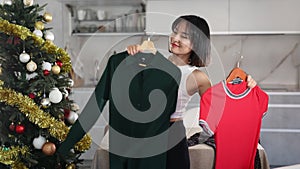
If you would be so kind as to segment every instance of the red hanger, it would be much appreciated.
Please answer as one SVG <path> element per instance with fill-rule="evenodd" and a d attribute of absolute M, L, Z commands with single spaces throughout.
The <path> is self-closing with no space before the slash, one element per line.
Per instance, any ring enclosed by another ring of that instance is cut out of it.
<path fill-rule="evenodd" d="M 232 81 L 237 78 L 239 78 L 244 81 L 246 81 L 247 75 L 241 68 L 237 67 L 233 69 L 232 70 L 226 79 L 226 81 L 227 83 Z"/>

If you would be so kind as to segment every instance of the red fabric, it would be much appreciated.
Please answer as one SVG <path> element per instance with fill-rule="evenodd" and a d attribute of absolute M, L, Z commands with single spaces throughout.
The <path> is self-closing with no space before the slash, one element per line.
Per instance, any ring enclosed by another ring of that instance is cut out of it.
<path fill-rule="evenodd" d="M 200 105 L 200 120 L 204 120 L 208 125 L 211 131 L 213 131 L 216 143 L 216 169 L 254 169 L 254 163 L 255 155 L 257 148 L 258 140 L 260 135 L 260 131 L 263 113 L 267 111 L 268 105 L 268 95 L 257 86 L 252 89 L 242 97 L 243 96 L 231 96 L 225 92 L 225 85 L 233 94 L 241 94 L 247 89 L 245 81 L 240 84 L 227 84 L 220 82 L 206 91 L 201 98 Z"/>

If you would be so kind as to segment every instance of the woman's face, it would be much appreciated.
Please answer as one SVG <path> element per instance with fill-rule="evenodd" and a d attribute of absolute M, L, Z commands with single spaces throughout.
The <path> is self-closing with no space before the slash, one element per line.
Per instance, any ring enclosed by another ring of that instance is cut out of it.
<path fill-rule="evenodd" d="M 170 36 L 169 48 L 171 52 L 177 55 L 188 55 L 191 53 L 192 49 L 192 44 L 191 42 L 189 33 L 187 31 L 187 26 L 186 22 L 180 22 L 173 31 Z"/>

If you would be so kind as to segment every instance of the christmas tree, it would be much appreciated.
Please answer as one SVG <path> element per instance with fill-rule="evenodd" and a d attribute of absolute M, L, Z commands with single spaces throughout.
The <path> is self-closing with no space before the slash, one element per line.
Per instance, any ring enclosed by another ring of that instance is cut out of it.
<path fill-rule="evenodd" d="M 30 168 L 35 169 L 76 168 L 81 161 L 80 155 L 91 147 L 91 139 L 87 134 L 82 140 L 77 143 L 67 156 L 61 156 L 56 150 L 67 135 L 69 131 L 69 127 L 75 122 L 78 116 L 76 112 L 79 108 L 77 104 L 68 97 L 72 88 L 73 82 L 69 75 L 72 68 L 70 58 L 65 50 L 58 47 L 53 43 L 54 35 L 51 31 L 51 28 L 46 27 L 47 23 L 52 21 L 52 15 L 44 10 L 45 5 L 34 4 L 33 0 L 4 0 L 3 4 L 0 4 L 0 168 L 13 168 L 17 169 Z"/>

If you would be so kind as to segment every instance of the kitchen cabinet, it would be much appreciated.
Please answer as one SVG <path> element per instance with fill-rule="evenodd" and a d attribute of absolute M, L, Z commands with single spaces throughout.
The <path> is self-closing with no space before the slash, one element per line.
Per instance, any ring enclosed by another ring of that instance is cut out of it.
<path fill-rule="evenodd" d="M 230 18 L 229 25 L 230 26 L 229 31 L 235 33 L 248 34 L 300 34 L 300 23 L 299 10 L 300 0 L 284 0 L 286 1 L 278 0 L 250 1 L 230 0 L 230 10 L 229 14 Z"/>
<path fill-rule="evenodd" d="M 176 1 L 172 1 L 172 3 L 168 0 L 159 1 L 149 0 L 146 7 L 147 12 L 146 16 L 147 20 L 146 28 L 147 32 L 167 33 L 171 33 L 171 27 L 172 23 L 178 16 L 183 15 L 192 14 L 200 16 L 205 18 L 208 22 L 210 26 L 212 34 L 222 34 L 228 32 L 228 26 L 229 19 L 228 12 L 229 6 L 228 1 L 222 1 L 200 0 Z"/>
<path fill-rule="evenodd" d="M 62 0 L 64 11 L 63 10 L 64 16 L 63 17 L 66 24 L 64 24 L 64 38 L 67 50 L 71 57 L 73 68 L 77 76 L 84 80 L 84 84 L 80 87 L 92 87 L 96 84 L 100 77 L 102 68 L 105 67 L 105 60 L 114 53 L 124 51 L 127 45 L 140 43 L 145 34 L 144 32 L 145 28 L 145 5 L 142 0 L 87 0 L 83 1 L 71 0 Z M 124 41 L 120 46 L 116 47 L 115 46 L 122 41 Z"/>
<path fill-rule="evenodd" d="M 73 35 L 87 35 L 104 34 L 109 33 L 109 35 L 124 33 L 130 33 L 143 32 L 145 28 L 145 4 L 139 0 L 134 1 L 132 0 L 126 3 L 117 3 L 117 1 L 92 1 L 88 0 L 86 1 L 64 0 L 63 2 L 69 10 L 70 14 L 70 28 Z"/>
<path fill-rule="evenodd" d="M 157 32 L 161 33 L 170 32 L 171 23 L 177 16 L 187 14 L 194 14 L 205 18 L 209 23 L 211 30 L 211 34 L 216 35 L 230 35 L 269 34 L 300 34 L 300 19 L 298 9 L 300 2 L 299 0 L 288 0 L 284 1 L 280 0 L 269 0 L 257 1 L 245 0 L 247 1 L 233 0 L 216 1 L 206 0 L 198 0 L 176 1 L 164 0 L 160 1 L 154 0 L 147 0 L 147 19 L 146 30 L 152 32 Z"/>

